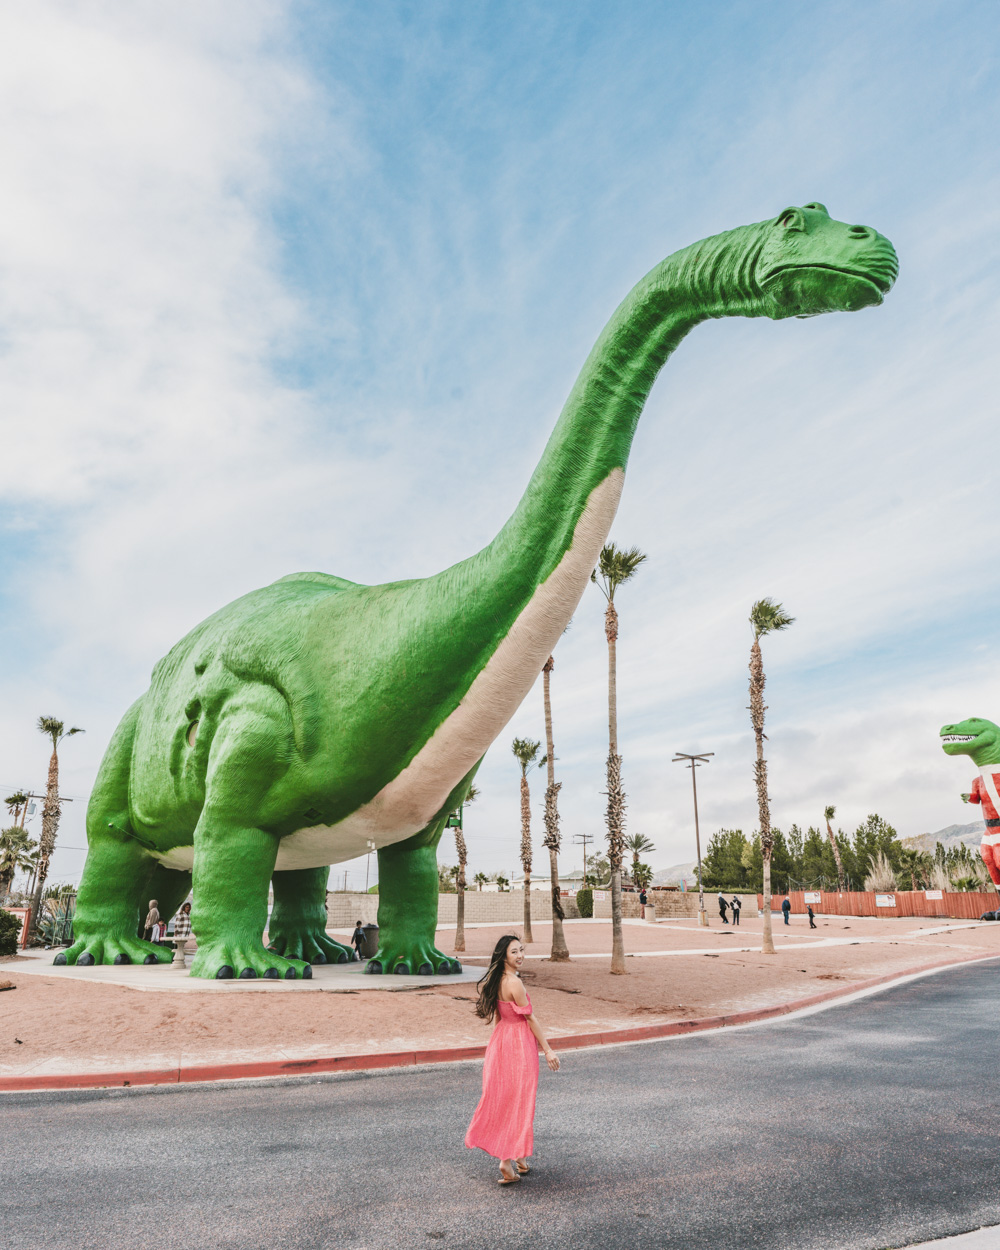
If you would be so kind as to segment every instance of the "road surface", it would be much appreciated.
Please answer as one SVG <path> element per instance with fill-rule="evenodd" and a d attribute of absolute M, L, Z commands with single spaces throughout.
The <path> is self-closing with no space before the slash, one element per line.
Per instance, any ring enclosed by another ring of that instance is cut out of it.
<path fill-rule="evenodd" d="M 533 1174 L 516 1186 L 498 1188 L 494 1164 L 461 1144 L 480 1087 L 479 1063 L 255 1083 L 0 1096 L 0 1242 L 14 1250 L 398 1250 L 434 1245 L 472 1250 L 566 1247 L 570 1250 L 751 1250 L 879 1250 L 1000 1223 L 999 962 L 990 961 L 929 977 L 820 1013 L 744 1029 L 564 1054 L 561 1073 L 541 1072 Z"/>

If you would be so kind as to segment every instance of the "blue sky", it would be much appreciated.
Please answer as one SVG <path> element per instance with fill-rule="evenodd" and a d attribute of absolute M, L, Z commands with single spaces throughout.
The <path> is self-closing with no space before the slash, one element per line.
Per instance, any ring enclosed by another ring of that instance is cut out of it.
<path fill-rule="evenodd" d="M 897 245 L 901 279 L 882 309 L 803 322 L 727 321 L 699 328 L 665 368 L 641 422 L 614 538 L 650 556 L 621 598 L 620 731 L 632 827 L 654 839 L 656 867 L 692 858 L 688 779 L 668 760 L 675 749 L 717 752 L 701 782 L 704 826 L 753 826 L 755 815 L 746 691 L 749 603 L 765 594 L 785 602 L 797 624 L 766 644 L 772 800 L 776 823 L 809 825 L 833 802 L 848 829 L 876 809 L 907 835 L 961 821 L 968 768 L 941 755 L 935 736 L 943 720 L 1000 713 L 995 635 L 1000 589 L 995 559 L 998 39 L 993 3 L 500 4 L 36 3 L 0 13 L 3 191 L 0 218 L 0 408 L 6 471 L 0 493 L 0 635 L 5 697 L 0 708 L 0 783 L 42 787 L 47 753 L 32 725 L 41 712 L 87 728 L 63 752 L 67 811 L 54 876 L 74 880 L 82 867 L 84 802 L 111 731 L 158 659 L 195 622 L 245 590 L 306 567 L 369 583 L 434 572 L 487 543 L 512 510 L 581 363 L 623 294 L 661 257 L 706 235 L 819 198 L 837 218 L 874 225 Z M 600 595 L 589 592 L 557 653 L 554 695 L 565 831 L 601 834 L 605 664 Z M 472 871 L 512 870 L 518 842 L 517 774 L 509 739 L 542 734 L 540 692 L 532 693 L 482 768 L 483 799 L 468 820 Z"/>

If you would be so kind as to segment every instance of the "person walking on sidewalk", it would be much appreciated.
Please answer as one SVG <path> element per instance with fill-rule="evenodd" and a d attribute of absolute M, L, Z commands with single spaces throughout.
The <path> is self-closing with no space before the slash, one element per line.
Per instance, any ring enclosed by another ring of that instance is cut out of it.
<path fill-rule="evenodd" d="M 359 961 L 363 959 L 362 948 L 365 938 L 361 919 L 356 920 L 356 926 L 352 936 L 352 942 L 355 948 L 356 956 Z"/>
<path fill-rule="evenodd" d="M 530 1171 L 527 1159 L 533 1152 L 533 1122 L 539 1072 L 538 1047 L 542 1048 L 551 1071 L 559 1071 L 560 1063 L 536 1019 L 519 973 L 524 957 L 524 947 L 517 935 L 505 935 L 497 942 L 488 970 L 478 984 L 477 1016 L 487 1023 L 496 1023 L 487 1047 L 483 1071 L 482 1096 L 465 1135 L 465 1146 L 480 1149 L 499 1160 L 501 1186 L 517 1182 Z"/>
<path fill-rule="evenodd" d="M 721 889 L 718 894 L 718 904 L 720 917 L 723 924 L 728 924 L 727 915 L 728 904 L 721 891 Z"/>
<path fill-rule="evenodd" d="M 810 929 L 816 929 L 817 927 L 815 923 L 814 912 L 811 903 L 807 908 L 807 912 L 809 920 L 809 925 Z"/>
<path fill-rule="evenodd" d="M 741 902 L 738 896 L 734 895 L 730 904 L 730 908 L 733 919 L 732 924 L 738 927 L 740 922 Z"/>
<path fill-rule="evenodd" d="M 791 909 L 790 899 L 786 896 L 783 900 L 781 907 L 785 925 L 789 925 L 789 917 Z"/>
<path fill-rule="evenodd" d="M 645 887 L 641 887 L 639 893 L 639 900 L 641 911 L 641 918 L 645 920 L 645 910 L 647 903 L 647 896 Z"/>

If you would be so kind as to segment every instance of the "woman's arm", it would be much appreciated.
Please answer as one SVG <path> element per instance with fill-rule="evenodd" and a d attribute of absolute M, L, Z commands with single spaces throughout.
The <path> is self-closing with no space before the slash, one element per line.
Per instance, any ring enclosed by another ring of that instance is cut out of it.
<path fill-rule="evenodd" d="M 550 1045 L 533 1013 L 524 1018 L 530 1029 L 537 1040 L 546 1058 L 549 1068 L 553 1071 L 559 1071 L 560 1061 Z M 514 978 L 510 988 L 513 1000 L 518 1006 L 524 1007 L 528 1005 L 527 993 L 523 984 L 519 978 Z"/>

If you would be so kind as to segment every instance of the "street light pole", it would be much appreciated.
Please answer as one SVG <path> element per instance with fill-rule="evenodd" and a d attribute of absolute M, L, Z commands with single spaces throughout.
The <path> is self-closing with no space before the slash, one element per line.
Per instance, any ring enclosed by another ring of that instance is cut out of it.
<path fill-rule="evenodd" d="M 702 754 L 691 754 L 675 752 L 675 758 L 670 762 L 686 762 L 691 769 L 692 775 L 697 861 L 697 872 L 699 892 L 699 905 L 698 924 L 703 927 L 708 927 L 708 923 L 704 900 L 700 843 L 700 835 L 698 811 L 695 769 L 703 763 L 708 763 L 710 757 L 714 756 L 714 751 Z"/>

